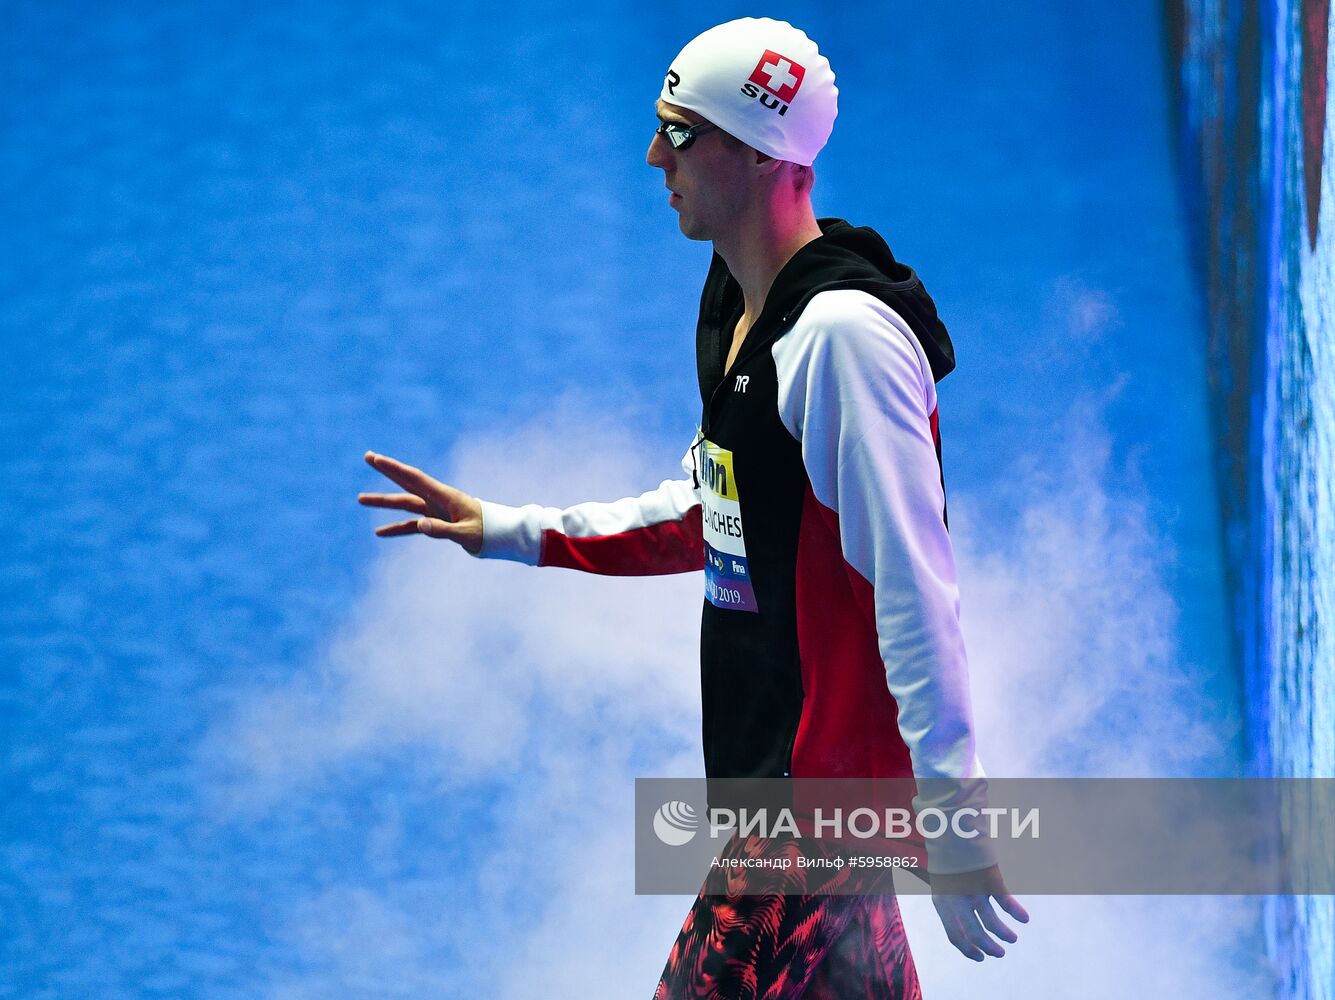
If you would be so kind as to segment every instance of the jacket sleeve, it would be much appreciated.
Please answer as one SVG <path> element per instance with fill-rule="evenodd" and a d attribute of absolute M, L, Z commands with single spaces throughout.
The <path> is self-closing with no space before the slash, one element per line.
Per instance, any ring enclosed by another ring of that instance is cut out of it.
<path fill-rule="evenodd" d="M 671 574 L 702 570 L 704 559 L 700 498 L 692 474 L 682 480 L 664 480 L 655 490 L 612 502 L 585 502 L 564 509 L 533 504 L 515 507 L 482 500 L 483 543 L 477 557 L 506 559 L 532 565 L 565 567 L 598 574 L 627 576 Z M 682 459 L 683 472 L 693 473 L 691 449 Z"/>
<path fill-rule="evenodd" d="M 927 358 L 905 321 L 885 303 L 860 290 L 833 290 L 815 295 L 791 330 L 775 343 L 781 419 L 799 442 L 814 498 L 835 513 L 846 567 L 871 584 L 877 637 L 890 691 L 897 704 L 900 735 L 909 750 L 917 789 L 913 804 L 917 814 L 934 807 L 953 821 L 959 809 L 986 807 L 986 778 L 975 749 L 966 654 L 959 622 L 959 598 L 953 552 L 944 519 L 945 500 L 936 448 L 936 393 Z M 927 838 L 928 872 L 956 873 L 988 867 L 996 862 L 991 844 L 981 832 L 976 836 Z M 972 813 L 958 817 L 966 830 L 974 824 Z"/>

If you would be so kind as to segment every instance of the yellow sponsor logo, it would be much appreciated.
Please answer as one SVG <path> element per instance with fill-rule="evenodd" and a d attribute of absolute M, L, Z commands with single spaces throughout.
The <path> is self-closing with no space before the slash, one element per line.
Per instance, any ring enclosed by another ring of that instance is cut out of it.
<path fill-rule="evenodd" d="M 736 501 L 738 498 L 733 470 L 733 457 L 732 452 L 706 440 L 704 444 L 701 469 L 701 479 L 705 486 L 715 495 L 722 499 Z"/>

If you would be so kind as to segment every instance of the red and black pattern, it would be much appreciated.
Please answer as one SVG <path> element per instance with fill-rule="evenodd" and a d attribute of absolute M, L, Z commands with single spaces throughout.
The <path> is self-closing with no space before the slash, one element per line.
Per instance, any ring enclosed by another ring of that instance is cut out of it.
<path fill-rule="evenodd" d="M 895 895 L 837 895 L 850 876 L 850 869 L 797 868 L 796 863 L 785 872 L 721 866 L 711 869 L 673 947 L 654 1000 L 864 1000 L 921 1000 L 921 992 Z M 734 836 L 721 853 L 721 859 L 798 856 L 793 841 Z M 779 891 L 755 895 L 745 892 L 759 878 Z"/>

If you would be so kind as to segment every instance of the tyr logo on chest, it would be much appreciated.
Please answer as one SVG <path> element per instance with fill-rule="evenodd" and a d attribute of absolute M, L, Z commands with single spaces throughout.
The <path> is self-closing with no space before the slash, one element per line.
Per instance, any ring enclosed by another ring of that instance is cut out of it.
<path fill-rule="evenodd" d="M 750 379 L 750 375 L 737 375 L 735 380 L 734 391 L 737 392 L 745 393 Z"/>

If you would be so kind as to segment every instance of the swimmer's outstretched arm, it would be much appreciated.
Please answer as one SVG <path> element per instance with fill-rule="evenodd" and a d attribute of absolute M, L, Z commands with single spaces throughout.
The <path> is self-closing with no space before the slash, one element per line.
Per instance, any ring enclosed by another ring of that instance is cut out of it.
<path fill-rule="evenodd" d="M 391 458 L 368 451 L 364 457 L 368 464 L 409 492 L 389 494 L 377 493 L 360 493 L 357 501 L 366 506 L 406 511 L 415 516 L 405 520 L 377 527 L 374 532 L 381 537 L 419 534 L 455 541 L 472 555 L 481 551 L 483 534 L 481 503 L 478 499 L 435 479 L 419 469 Z"/>
<path fill-rule="evenodd" d="M 529 504 L 518 507 L 480 500 L 390 457 L 367 451 L 365 457 L 368 464 L 410 492 L 393 494 L 363 493 L 358 498 L 363 505 L 407 511 L 414 517 L 375 529 L 378 536 L 389 537 L 418 534 L 455 541 L 470 554 L 482 558 L 497 558 L 538 566 L 558 566 L 597 574 L 626 576 L 674 574 L 702 570 L 705 560 L 698 481 L 694 469 L 694 441 L 682 459 L 683 480 L 664 480 L 652 491 L 610 502 L 591 501 L 561 508 Z"/>

